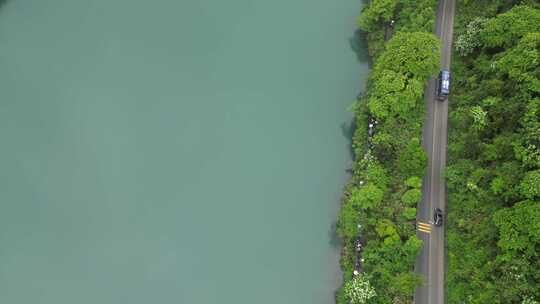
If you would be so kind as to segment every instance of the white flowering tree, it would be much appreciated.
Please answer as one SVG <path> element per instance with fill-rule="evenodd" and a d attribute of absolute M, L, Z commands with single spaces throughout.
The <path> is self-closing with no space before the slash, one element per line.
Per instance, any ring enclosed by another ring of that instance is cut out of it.
<path fill-rule="evenodd" d="M 375 290 L 371 285 L 368 278 L 364 274 L 360 274 L 354 277 L 351 281 L 347 282 L 344 288 L 345 295 L 351 304 L 364 304 L 368 303 L 368 300 L 376 296 Z"/>
<path fill-rule="evenodd" d="M 524 298 L 521 304 L 539 304 L 539 302 L 534 300 L 531 298 L 525 297 L 527 298 Z"/>
<path fill-rule="evenodd" d="M 455 49 L 459 52 L 461 56 L 465 56 L 473 52 L 475 48 L 479 47 L 481 44 L 479 34 L 483 30 L 484 24 L 488 21 L 485 18 L 477 17 L 468 24 L 465 32 L 458 36 L 455 42 Z"/>

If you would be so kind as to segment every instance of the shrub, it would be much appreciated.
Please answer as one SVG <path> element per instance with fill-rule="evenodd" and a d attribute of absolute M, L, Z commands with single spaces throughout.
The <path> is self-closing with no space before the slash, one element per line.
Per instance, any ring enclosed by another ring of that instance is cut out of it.
<path fill-rule="evenodd" d="M 405 192 L 401 199 L 402 199 L 403 203 L 404 203 L 408 206 L 416 206 L 419 201 L 420 201 L 422 194 L 420 190 L 418 189 L 412 189 Z"/>

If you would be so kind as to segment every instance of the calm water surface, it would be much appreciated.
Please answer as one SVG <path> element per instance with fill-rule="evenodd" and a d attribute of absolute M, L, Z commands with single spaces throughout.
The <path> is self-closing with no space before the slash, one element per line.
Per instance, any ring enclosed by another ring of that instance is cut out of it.
<path fill-rule="evenodd" d="M 329 304 L 339 280 L 338 249 L 332 234 L 340 193 L 347 177 L 345 170 L 349 164 L 348 140 L 340 126 L 351 119 L 346 109 L 363 85 L 368 65 L 357 58 L 349 43 L 361 0 L 155 0 L 7 0 L 0 9 L 0 137 L 2 141 L 0 152 L 0 304 L 139 304 L 159 303 L 206 304 Z"/>

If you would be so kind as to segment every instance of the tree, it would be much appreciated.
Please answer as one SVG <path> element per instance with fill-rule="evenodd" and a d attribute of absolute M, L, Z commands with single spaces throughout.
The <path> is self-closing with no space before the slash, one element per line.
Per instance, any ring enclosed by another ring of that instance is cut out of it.
<path fill-rule="evenodd" d="M 377 76 L 378 78 L 374 80 L 368 102 L 368 107 L 378 120 L 383 120 L 389 117 L 398 115 L 407 116 L 412 109 L 414 109 L 422 94 L 422 90 L 423 84 L 416 80 L 410 80 L 404 75 L 391 70 L 381 70 Z"/>
<path fill-rule="evenodd" d="M 397 167 L 402 176 L 406 177 L 417 176 L 423 176 L 427 163 L 427 156 L 425 152 L 421 146 L 419 138 L 412 138 L 404 149 L 400 151 L 397 162 Z"/>
<path fill-rule="evenodd" d="M 421 281 L 419 276 L 413 272 L 405 272 L 397 274 L 397 276 L 393 277 L 388 287 L 392 293 L 399 295 L 397 299 L 395 298 L 393 303 L 411 303 L 407 299 L 413 296 L 416 288 Z"/>
<path fill-rule="evenodd" d="M 538 294 L 540 291 L 540 273 L 537 266 L 539 257 L 537 249 L 540 245 L 540 224 L 538 220 L 540 217 L 540 202 L 528 201 L 523 201 L 509 208 L 505 208 L 498 211 L 493 215 L 493 220 L 499 231 L 499 240 L 497 244 L 501 248 L 501 252 L 497 256 L 496 261 L 496 265 L 500 274 L 497 279 L 502 289 L 500 293 L 502 298 L 508 302 L 515 301 L 520 298 L 523 294 Z"/>
<path fill-rule="evenodd" d="M 503 194 L 504 193 L 505 185 L 504 181 L 502 177 L 497 177 L 493 179 L 490 185 L 490 188 L 493 193 L 497 195 Z"/>
<path fill-rule="evenodd" d="M 496 17 L 491 19 L 485 23 L 484 30 L 482 31 L 480 36 L 483 43 L 488 47 L 508 47 L 516 44 L 517 41 L 527 33 L 538 31 L 538 26 L 540 23 L 540 10 L 525 6 L 515 6 L 507 12 L 499 15 Z"/>
<path fill-rule="evenodd" d="M 514 149 L 517 158 L 523 162 L 527 167 L 536 168 L 540 167 L 540 98 L 536 98 L 529 101 L 525 115 L 523 116 L 522 123 L 525 132 L 521 138 L 515 142 Z"/>
<path fill-rule="evenodd" d="M 354 188 L 349 199 L 349 203 L 356 208 L 365 209 L 370 209 L 378 207 L 382 200 L 385 193 L 375 185 L 370 183 L 360 188 Z"/>
<path fill-rule="evenodd" d="M 377 155 L 378 159 L 384 162 L 393 159 L 397 150 L 399 146 L 398 141 L 397 143 L 394 135 L 386 132 L 383 130 L 379 130 L 373 137 L 372 142 L 374 146 L 373 152 Z M 380 113 L 377 115 L 381 115 Z"/>
<path fill-rule="evenodd" d="M 400 74 L 404 75 L 408 78 L 417 78 L 423 83 L 425 79 L 437 72 L 439 68 L 440 58 L 440 42 L 437 37 L 430 33 L 418 32 L 399 32 L 388 41 L 385 50 L 376 62 L 373 73 L 373 78 L 378 79 L 380 74 L 385 70 L 390 70 Z"/>
<path fill-rule="evenodd" d="M 376 28 L 379 23 L 383 22 L 387 22 L 391 19 L 394 14 L 395 8 L 399 1 L 397 0 L 373 0 L 370 5 L 365 7 L 358 19 L 358 24 L 361 29 L 367 32 L 371 32 Z"/>
<path fill-rule="evenodd" d="M 401 11 L 395 27 L 397 31 L 416 32 L 422 31 L 430 33 L 433 32 L 435 11 L 437 4 L 437 0 L 400 0 L 399 7 Z"/>
<path fill-rule="evenodd" d="M 522 195 L 529 199 L 540 198 L 540 170 L 536 170 L 534 171 L 530 171 L 527 173 L 522 181 L 520 186 Z"/>
<path fill-rule="evenodd" d="M 400 241 L 400 238 L 397 232 L 396 227 L 391 221 L 387 220 L 382 220 L 376 227 L 376 231 L 379 237 L 384 239 L 384 242 L 386 245 L 398 242 Z"/>
<path fill-rule="evenodd" d="M 521 199 L 521 190 L 519 182 L 523 179 L 524 174 L 523 167 L 518 161 L 499 161 L 497 167 L 494 171 L 495 176 L 491 181 L 489 186 L 491 191 L 496 195 L 493 196 L 506 202 L 516 201 Z"/>
<path fill-rule="evenodd" d="M 469 22 L 465 32 L 459 35 L 458 36 L 455 43 L 455 47 L 458 52 L 461 56 L 466 56 L 471 53 L 477 48 L 481 46 L 479 38 L 481 32 L 487 20 L 486 18 L 478 17 Z"/>
<path fill-rule="evenodd" d="M 405 183 L 408 187 L 417 188 L 421 188 L 422 184 L 422 180 L 418 177 L 416 176 L 415 176 L 408 178 L 405 182 Z"/>
<path fill-rule="evenodd" d="M 352 204 L 348 203 L 344 203 L 341 208 L 339 217 L 337 227 L 338 232 L 341 238 L 347 240 L 351 240 L 358 236 L 358 225 L 360 216 L 358 210 L 355 209 Z"/>
<path fill-rule="evenodd" d="M 403 247 L 403 253 L 407 256 L 406 260 L 408 264 L 414 264 L 415 259 L 417 255 L 420 251 L 422 247 L 423 242 L 414 235 L 412 235 L 408 238 Z"/>
<path fill-rule="evenodd" d="M 486 120 L 487 112 L 482 109 L 482 107 L 478 106 L 474 106 L 469 109 L 469 111 L 473 121 L 473 125 L 472 125 L 475 130 L 479 131 L 483 130 L 487 123 Z"/>
<path fill-rule="evenodd" d="M 347 298 L 351 304 L 367 304 L 369 300 L 377 295 L 375 289 L 371 285 L 369 279 L 366 275 L 361 273 L 345 284 L 344 291 Z"/>
<path fill-rule="evenodd" d="M 420 190 L 418 189 L 412 189 L 405 192 L 401 199 L 407 206 L 416 206 L 416 204 L 420 201 L 422 194 Z"/>
<path fill-rule="evenodd" d="M 540 81 L 538 78 L 540 71 L 538 68 L 540 65 L 540 32 L 526 34 L 521 38 L 516 46 L 504 52 L 500 59 L 496 61 L 495 66 L 502 74 L 506 74 L 513 80 L 519 84 L 523 84 L 526 89 L 539 93 L 540 91 Z"/>
<path fill-rule="evenodd" d="M 460 13 L 456 17 L 457 34 L 456 50 L 467 57 L 454 57 L 452 68 L 456 81 L 449 115 L 450 119 L 447 179 L 448 183 L 448 202 L 447 239 L 449 260 L 447 278 L 449 303 L 526 303 L 525 298 L 540 295 L 540 214 L 539 177 L 535 171 L 540 169 L 540 48 L 540 11 L 538 1 L 461 1 Z M 488 17 L 488 22 L 478 21 L 478 16 Z M 528 3 L 531 7 L 522 6 L 517 3 Z"/>
<path fill-rule="evenodd" d="M 390 184 L 390 178 L 388 174 L 386 169 L 378 162 L 374 160 L 369 160 L 367 166 L 364 172 L 365 172 L 365 177 L 367 181 L 371 182 L 384 192 L 386 192 L 389 184 Z"/>
<path fill-rule="evenodd" d="M 540 304 L 538 301 L 536 301 L 529 297 L 525 297 L 522 302 L 521 304 Z"/>
<path fill-rule="evenodd" d="M 499 240 L 498 244 L 504 251 L 518 251 L 522 254 L 529 255 L 536 255 L 536 249 L 540 242 L 540 210 L 540 202 L 528 201 L 523 201 L 510 208 L 498 210 L 493 216 L 493 220 L 499 231 Z"/>
<path fill-rule="evenodd" d="M 417 213 L 417 209 L 413 207 L 408 207 L 404 208 L 402 213 L 403 217 L 407 220 L 414 220 L 416 217 Z"/>

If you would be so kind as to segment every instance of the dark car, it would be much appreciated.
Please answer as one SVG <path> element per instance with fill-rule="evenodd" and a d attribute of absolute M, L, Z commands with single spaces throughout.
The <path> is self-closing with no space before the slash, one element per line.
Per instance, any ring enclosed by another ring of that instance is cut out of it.
<path fill-rule="evenodd" d="M 438 99 L 442 101 L 446 98 L 447 98 L 450 92 L 450 83 L 451 79 L 450 72 L 447 70 L 441 70 L 439 74 L 437 85 L 437 93 Z"/>
<path fill-rule="evenodd" d="M 434 215 L 433 222 L 435 226 L 441 226 L 443 223 L 443 211 L 439 208 L 435 208 L 434 213 Z"/>

